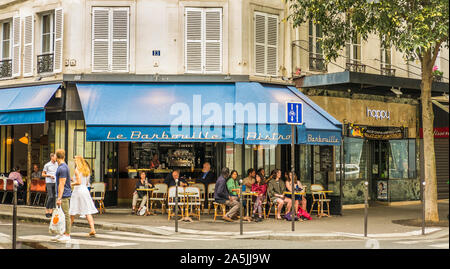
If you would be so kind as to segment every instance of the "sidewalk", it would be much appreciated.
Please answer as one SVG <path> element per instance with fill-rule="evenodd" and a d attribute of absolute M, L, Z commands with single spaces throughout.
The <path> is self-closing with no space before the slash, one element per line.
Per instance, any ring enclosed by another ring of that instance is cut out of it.
<path fill-rule="evenodd" d="M 337 216 L 318 218 L 314 216 L 311 221 L 295 222 L 295 232 L 291 231 L 291 222 L 276 220 L 272 217 L 259 223 L 244 221 L 244 236 L 239 236 L 240 228 L 239 221 L 229 223 L 222 221 L 220 217 L 214 222 L 213 215 L 203 214 L 200 221 L 193 217 L 194 222 L 190 223 L 179 221 L 179 233 L 194 234 L 210 234 L 226 236 L 235 236 L 258 239 L 271 239 L 296 240 L 319 237 L 323 239 L 331 238 L 336 239 L 358 238 L 364 235 L 364 209 L 345 209 L 342 216 Z M 393 206 L 377 206 L 369 208 L 368 227 L 368 238 L 385 238 L 406 237 L 420 235 L 421 227 L 407 226 L 393 223 L 393 221 L 415 219 L 421 219 L 421 204 L 415 205 Z M 174 220 L 167 221 L 167 215 L 136 216 L 130 214 L 130 208 L 111 208 L 106 208 L 106 214 L 96 214 L 94 218 L 97 229 L 102 229 L 144 233 L 170 236 L 174 234 Z M 45 217 L 43 207 L 17 206 L 18 221 L 49 223 L 50 219 Z M 7 220 L 12 220 L 12 205 L 0 204 L 0 219 Z M 446 220 L 449 210 L 449 200 L 439 203 L 440 220 Z M 449 227 L 447 222 L 447 227 L 427 227 L 426 234 L 436 233 L 448 235 Z M 74 223 L 74 227 L 89 227 L 86 219 L 77 218 Z"/>

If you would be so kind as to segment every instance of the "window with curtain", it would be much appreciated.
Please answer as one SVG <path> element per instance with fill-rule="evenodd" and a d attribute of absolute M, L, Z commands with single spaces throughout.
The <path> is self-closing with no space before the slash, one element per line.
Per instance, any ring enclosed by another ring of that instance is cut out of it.
<path fill-rule="evenodd" d="M 366 143 L 364 143 L 364 139 L 345 137 L 344 141 L 344 174 L 345 180 L 352 180 L 357 179 L 366 178 L 366 159 L 364 155 L 366 151 Z M 339 167 L 337 167 L 337 172 L 339 175 Z"/>
<path fill-rule="evenodd" d="M 415 154 L 415 139 L 405 139 L 403 140 L 390 140 L 389 143 L 390 147 L 389 168 L 389 178 L 394 179 L 401 179 L 416 178 L 416 167 L 415 163 L 416 159 Z"/>

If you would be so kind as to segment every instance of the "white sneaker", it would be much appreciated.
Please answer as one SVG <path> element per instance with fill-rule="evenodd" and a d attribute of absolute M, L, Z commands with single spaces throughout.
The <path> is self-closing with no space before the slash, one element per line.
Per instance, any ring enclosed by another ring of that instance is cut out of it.
<path fill-rule="evenodd" d="M 51 241 L 58 241 L 62 236 L 63 235 L 59 235 L 59 234 L 51 238 Z"/>
<path fill-rule="evenodd" d="M 58 239 L 56 240 L 59 242 L 66 243 L 70 242 L 71 238 L 70 239 L 70 234 L 69 236 L 65 235 L 63 235 Z"/>
<path fill-rule="evenodd" d="M 84 215 L 80 215 L 80 218 L 86 218 L 86 216 Z"/>

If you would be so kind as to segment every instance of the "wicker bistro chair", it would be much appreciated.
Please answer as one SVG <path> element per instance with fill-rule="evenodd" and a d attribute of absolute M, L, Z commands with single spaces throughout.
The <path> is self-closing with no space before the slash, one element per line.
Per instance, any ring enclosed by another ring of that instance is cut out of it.
<path fill-rule="evenodd" d="M 169 221 L 172 216 L 175 216 L 175 208 L 176 188 L 177 187 L 173 186 L 169 188 L 168 193 L 168 197 L 167 201 L 168 207 L 168 219 Z M 184 210 L 185 204 L 184 195 L 184 188 L 180 187 L 178 187 L 178 205 L 180 208 L 181 216 L 184 217 Z"/>
<path fill-rule="evenodd" d="M 213 202 L 214 210 L 214 220 L 215 222 L 217 215 L 218 217 L 218 210 L 219 206 L 222 212 L 222 217 L 226 215 L 226 206 L 227 208 L 226 204 L 216 203 L 218 202 Z"/>
<path fill-rule="evenodd" d="M 266 205 L 268 202 L 269 206 L 269 209 L 265 218 L 269 218 L 272 207 L 274 207 L 274 217 L 275 219 L 278 214 L 278 208 L 277 203 L 271 201 L 269 196 L 268 195 L 267 191 L 266 194 Z M 264 208 L 264 214 L 265 212 L 265 206 Z M 283 208 L 286 208 L 284 205 Z M 264 203 L 263 204 L 264 206 Z"/>
<path fill-rule="evenodd" d="M 311 215 L 312 212 L 317 212 L 317 215 L 320 215 L 321 210 L 324 202 L 325 204 L 326 202 L 327 206 L 328 216 L 330 216 L 330 204 L 329 206 L 331 199 L 326 199 L 326 194 L 320 191 L 324 191 L 324 187 L 320 184 L 312 184 L 310 188 L 312 196 L 312 201 L 311 208 L 309 214 Z M 313 209 L 315 204 L 317 204 L 317 209 Z"/>
<path fill-rule="evenodd" d="M 6 177 L 0 176 L 0 192 L 4 194 L 2 195 L 3 197 L 6 196 Z"/>
<path fill-rule="evenodd" d="M 14 180 L 10 179 L 4 179 L 5 183 L 4 184 L 4 191 L 3 189 L 4 194 L 2 198 L 2 203 L 4 203 L 7 195 L 9 193 L 13 194 L 14 188 Z"/>
<path fill-rule="evenodd" d="M 168 190 L 168 185 L 163 183 L 157 183 L 153 185 L 155 189 L 152 193 L 149 201 L 150 203 L 150 211 L 154 210 L 153 209 L 153 205 L 159 203 L 161 207 L 161 212 L 163 215 L 166 211 L 166 206 Z"/>
<path fill-rule="evenodd" d="M 196 184 L 192 184 L 191 187 L 195 187 L 199 188 L 200 192 L 201 211 L 203 212 L 204 211 L 206 195 L 205 190 L 205 185 L 202 183 L 194 183 Z"/>
<path fill-rule="evenodd" d="M 189 214 L 198 217 L 198 220 L 200 220 L 201 210 L 201 190 L 197 187 L 186 187 L 184 191 L 187 193 L 194 193 L 191 195 L 187 195 L 186 204 L 189 208 L 185 209 L 188 210 Z"/>
<path fill-rule="evenodd" d="M 99 205 L 99 213 L 101 214 L 107 212 L 105 211 L 104 200 L 106 188 L 105 183 L 98 182 L 96 183 L 91 184 L 91 188 L 90 192 L 93 200 L 94 202 L 97 201 Z"/>
<path fill-rule="evenodd" d="M 211 206 L 215 201 L 214 197 L 215 183 L 210 183 L 212 184 L 208 184 L 207 190 L 208 208 L 208 213 L 209 215 L 212 208 L 212 206 Z"/>

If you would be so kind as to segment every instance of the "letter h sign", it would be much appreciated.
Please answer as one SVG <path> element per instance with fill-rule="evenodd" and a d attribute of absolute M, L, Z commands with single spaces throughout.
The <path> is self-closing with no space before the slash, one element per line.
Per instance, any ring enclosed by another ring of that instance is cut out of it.
<path fill-rule="evenodd" d="M 303 124 L 303 104 L 299 102 L 287 102 L 286 105 L 286 124 L 300 125 Z"/>

